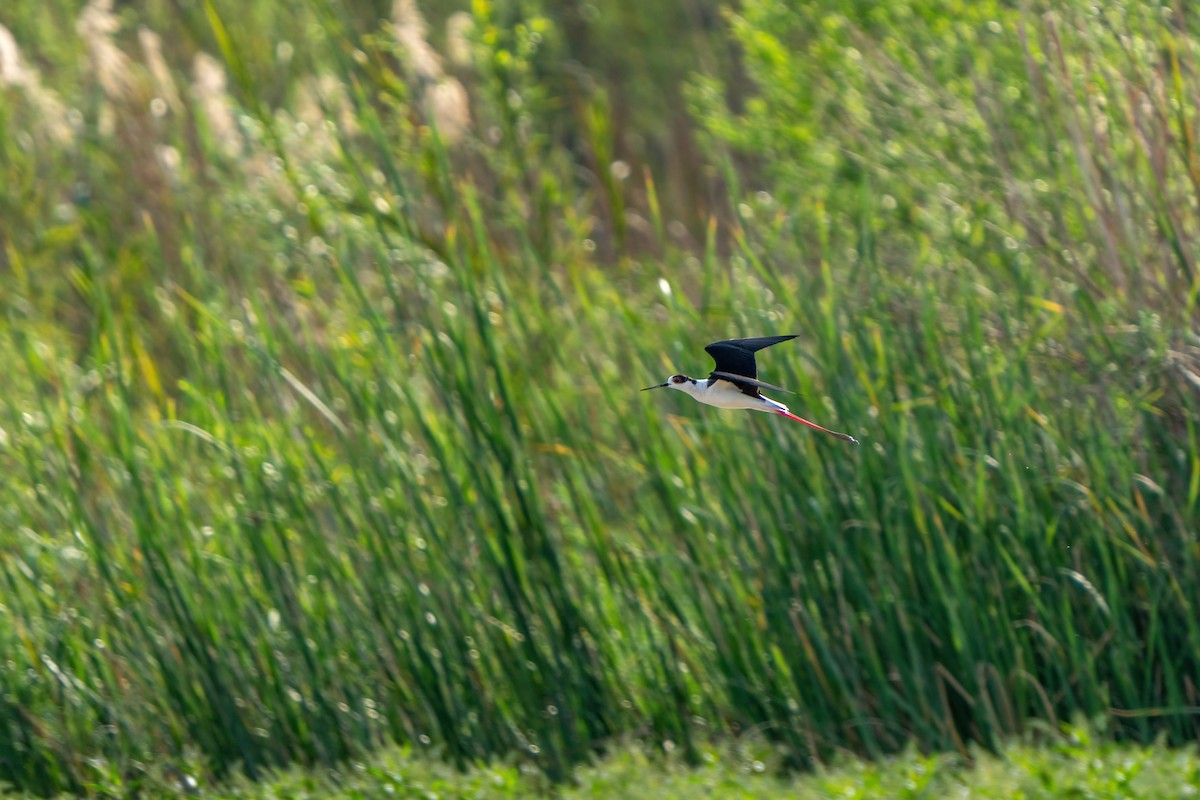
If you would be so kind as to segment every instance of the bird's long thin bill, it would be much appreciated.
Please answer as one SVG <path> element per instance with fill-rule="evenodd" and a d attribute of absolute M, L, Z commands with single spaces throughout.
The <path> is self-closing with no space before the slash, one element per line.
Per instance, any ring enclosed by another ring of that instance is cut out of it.
<path fill-rule="evenodd" d="M 813 429 L 852 443 L 858 445 L 858 440 L 847 434 L 833 431 L 820 426 L 813 423 L 789 412 L 779 411 L 780 414 L 790 419 L 801 423 Z"/>
<path fill-rule="evenodd" d="M 662 388 L 666 387 L 670 384 L 666 383 L 661 384 L 643 388 L 641 391 L 645 391 L 653 389 Z"/>

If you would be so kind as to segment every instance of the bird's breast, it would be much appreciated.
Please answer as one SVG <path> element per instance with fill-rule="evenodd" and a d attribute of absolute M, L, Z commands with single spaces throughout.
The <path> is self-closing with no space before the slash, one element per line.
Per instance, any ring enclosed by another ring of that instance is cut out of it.
<path fill-rule="evenodd" d="M 762 399 L 745 394 L 733 384 L 719 379 L 711 386 L 706 387 L 694 395 L 701 402 L 716 407 L 730 409 L 754 409 L 762 405 Z"/>

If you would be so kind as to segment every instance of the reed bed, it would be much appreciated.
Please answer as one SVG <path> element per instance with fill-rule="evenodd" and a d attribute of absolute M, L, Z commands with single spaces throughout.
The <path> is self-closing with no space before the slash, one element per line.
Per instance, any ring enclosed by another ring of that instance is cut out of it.
<path fill-rule="evenodd" d="M 150 763 L 259 775 L 289 764 L 335 764 L 397 741 L 461 766 L 511 753 L 558 781 L 617 737 L 634 735 L 696 761 L 706 741 L 734 736 L 765 741 L 788 767 L 813 767 L 844 751 L 876 757 L 910 746 L 963 753 L 1082 717 L 1117 739 L 1182 742 L 1197 736 L 1200 443 L 1197 438 L 1196 39 L 1182 10 L 1060 4 L 946 6 L 925 16 L 915 2 L 856 17 L 835 3 L 781 5 L 751 0 L 686 32 L 706 52 L 684 90 L 702 197 L 655 179 L 679 166 L 636 139 L 674 134 L 619 126 L 621 90 L 558 72 L 576 45 L 570 26 L 535 4 L 476 2 L 440 43 L 414 3 L 399 2 L 384 24 L 356 5 L 310 1 L 296 17 L 214 0 L 174 15 L 91 0 L 70 43 L 47 34 L 69 11 L 58 2 L 1 11 L 0 82 L 0 253 L 6 385 L 0 405 L 0 643 L 0 780 L 39 794 L 135 783 Z M 703 344 L 721 337 L 795 332 L 802 338 L 762 356 L 764 378 L 796 389 L 796 411 L 861 439 L 858 449 L 761 415 L 728 414 L 636 390 L 676 371 L 704 374 Z"/>

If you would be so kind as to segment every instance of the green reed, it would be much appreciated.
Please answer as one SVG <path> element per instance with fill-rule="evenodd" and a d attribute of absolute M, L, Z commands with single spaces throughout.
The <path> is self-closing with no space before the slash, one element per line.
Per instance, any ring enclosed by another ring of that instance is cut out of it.
<path fill-rule="evenodd" d="M 689 95 L 711 169 L 730 193 L 706 229 L 679 236 L 650 172 L 604 173 L 618 153 L 612 99 L 594 93 L 565 110 L 545 88 L 543 55 L 564 45 L 552 20 L 479 5 L 470 78 L 473 134 L 457 142 L 434 120 L 404 51 L 343 7 L 312 3 L 304 12 L 322 28 L 307 56 L 335 76 L 311 99 L 321 117 L 305 123 L 259 94 L 263 31 L 240 31 L 234 9 L 213 2 L 192 26 L 236 76 L 240 151 L 231 155 L 214 136 L 221 112 L 192 89 L 183 108 L 154 123 L 146 105 L 60 84 L 88 102 L 85 143 L 32 145 L 17 135 L 38 113 L 22 92 L 0 96 L 4 231 L 5 319 L 1 516 L 4 528 L 0 779 L 43 793 L 136 781 L 145 763 L 202 761 L 218 776 L 239 768 L 253 777 L 290 762 L 334 764 L 396 740 L 463 765 L 512 752 L 558 780 L 616 736 L 635 734 L 698 758 L 703 740 L 732 734 L 767 739 L 791 766 L 813 765 L 844 749 L 877 756 L 909 745 L 963 752 L 1082 714 L 1120 737 L 1195 737 L 1198 446 L 1195 431 L 1191 190 L 1166 142 L 1193 146 L 1170 115 L 1135 117 L 1146 86 L 1184 97 L 1195 40 L 1140 17 L 1127 24 L 1174 47 L 1174 63 L 1107 37 L 1103 22 L 1052 8 L 1026 13 L 990 8 L 1005 35 L 993 40 L 912 20 L 829 17 L 829 38 L 810 38 L 810 11 L 751 3 L 729 24 L 768 103 L 732 117 L 710 77 L 696 79 Z M 796 412 L 861 438 L 857 449 L 760 415 L 727 414 L 635 390 L 677 370 L 703 375 L 708 340 L 776 332 L 802 335 L 761 358 L 766 379 L 794 388 Z M 894 49 L 893 30 L 942 47 L 927 71 Z M 1085 135 L 1071 116 L 1080 94 L 1105 126 L 1128 137 Z M 964 52 L 980 55 L 973 89 L 947 77 Z M 1030 77 L 1025 68 L 1052 56 L 1071 68 Z M 125 116 L 112 134 L 97 122 L 104 102 Z M 156 145 L 177 148 L 177 171 L 165 174 Z M 148 72 L 133 70 L 130 84 L 151 95 Z M 309 74 L 286 73 L 298 95 Z"/>

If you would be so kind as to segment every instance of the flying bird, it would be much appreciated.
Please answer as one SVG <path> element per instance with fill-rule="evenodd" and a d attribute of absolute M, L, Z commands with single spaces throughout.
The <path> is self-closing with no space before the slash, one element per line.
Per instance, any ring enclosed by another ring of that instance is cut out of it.
<path fill-rule="evenodd" d="M 643 391 L 660 388 L 669 388 L 683 391 L 702 403 L 724 409 L 747 409 L 779 414 L 816 430 L 855 444 L 859 443 L 853 436 L 824 428 L 791 413 L 787 406 L 764 396 L 759 389 L 765 388 L 776 391 L 788 391 L 757 380 L 755 353 L 767 347 L 796 338 L 796 334 L 727 340 L 714 342 L 704 348 L 715 361 L 715 367 L 706 380 L 698 380 L 682 374 L 674 374 L 664 383 L 647 387 Z"/>

